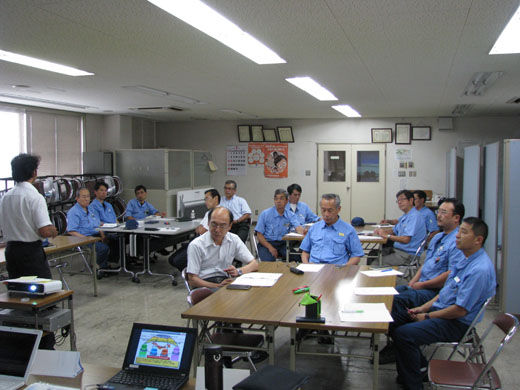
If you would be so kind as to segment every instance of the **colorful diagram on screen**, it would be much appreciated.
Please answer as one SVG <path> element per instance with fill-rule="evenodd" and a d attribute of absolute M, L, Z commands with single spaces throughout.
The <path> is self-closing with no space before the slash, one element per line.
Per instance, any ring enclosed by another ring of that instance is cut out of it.
<path fill-rule="evenodd" d="M 164 332 L 160 332 L 144 329 L 141 333 L 134 364 L 145 365 L 166 368 L 179 369 L 186 338 L 186 333 Z"/>

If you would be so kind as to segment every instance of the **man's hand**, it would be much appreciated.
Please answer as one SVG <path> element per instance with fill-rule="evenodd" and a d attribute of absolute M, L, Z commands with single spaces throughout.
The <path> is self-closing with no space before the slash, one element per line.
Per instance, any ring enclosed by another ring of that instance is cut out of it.
<path fill-rule="evenodd" d="M 267 248 L 274 258 L 277 258 L 278 257 L 278 253 L 276 249 L 276 248 L 272 247 L 274 246 L 271 246 L 271 245 Z"/>
<path fill-rule="evenodd" d="M 416 321 L 418 315 L 425 312 L 426 310 L 421 306 L 410 309 L 408 309 L 408 313 L 412 320 Z"/>
<path fill-rule="evenodd" d="M 222 271 L 226 272 L 229 276 L 233 277 L 237 277 L 238 275 L 238 269 L 232 265 L 230 265 L 230 266 Z"/>
<path fill-rule="evenodd" d="M 422 313 L 415 315 L 414 321 L 421 322 L 419 321 L 424 321 L 426 318 L 426 313 Z"/>
<path fill-rule="evenodd" d="M 223 280 L 222 282 L 218 284 L 218 287 L 222 287 L 227 285 L 233 282 L 234 279 L 230 278 Z"/>
<path fill-rule="evenodd" d="M 413 283 L 410 287 L 411 287 L 416 290 L 420 290 L 423 289 L 423 282 L 417 282 Z"/>

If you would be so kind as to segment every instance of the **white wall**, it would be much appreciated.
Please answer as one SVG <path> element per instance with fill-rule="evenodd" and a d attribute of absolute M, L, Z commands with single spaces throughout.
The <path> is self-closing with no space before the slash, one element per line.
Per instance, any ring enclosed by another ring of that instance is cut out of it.
<path fill-rule="evenodd" d="M 501 139 L 520 137 L 520 118 L 515 117 L 502 118 L 463 118 L 454 120 L 454 131 L 438 131 L 437 118 L 395 118 L 373 119 L 317 120 L 264 120 L 255 122 L 249 121 L 200 121 L 165 123 L 158 123 L 156 133 L 157 147 L 204 149 L 210 151 L 219 169 L 212 177 L 212 185 L 221 192 L 226 178 L 225 151 L 226 145 L 238 145 L 237 124 L 261 124 L 265 127 L 292 126 L 296 143 L 289 144 L 289 170 L 287 179 L 269 179 L 263 177 L 263 168 L 248 167 L 248 176 L 232 178 L 238 182 L 238 193 L 247 199 L 252 209 L 260 211 L 272 205 L 272 196 L 276 188 L 284 188 L 295 181 L 303 187 L 302 200 L 308 203 L 311 208 L 316 209 L 318 195 L 316 191 L 317 143 L 371 143 L 371 128 L 394 127 L 395 123 L 409 122 L 415 125 L 432 126 L 432 141 L 415 141 L 410 145 L 387 144 L 387 154 L 386 217 L 399 217 L 400 213 L 395 204 L 395 194 L 399 189 L 399 180 L 393 176 L 398 165 L 394 158 L 396 148 L 411 148 L 417 172 L 417 178 L 407 178 L 407 187 L 413 189 L 429 189 L 441 194 L 445 193 L 445 154 L 451 147 L 479 143 L 487 143 Z M 305 170 L 311 170 L 311 176 L 305 176 Z"/>

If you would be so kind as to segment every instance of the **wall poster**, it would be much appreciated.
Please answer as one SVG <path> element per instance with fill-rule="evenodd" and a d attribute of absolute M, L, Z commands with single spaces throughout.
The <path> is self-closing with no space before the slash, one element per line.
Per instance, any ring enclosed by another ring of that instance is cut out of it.
<path fill-rule="evenodd" d="M 288 145 L 280 143 L 249 143 L 248 150 L 248 159 L 247 157 L 248 164 L 257 166 L 262 165 L 264 166 L 264 176 L 270 178 L 288 178 Z"/>

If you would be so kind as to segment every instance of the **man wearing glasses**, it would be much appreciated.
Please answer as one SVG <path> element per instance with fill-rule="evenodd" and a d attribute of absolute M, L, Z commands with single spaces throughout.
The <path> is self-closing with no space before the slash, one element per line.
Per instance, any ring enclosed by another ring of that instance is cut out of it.
<path fill-rule="evenodd" d="M 194 239 L 188 246 L 188 264 L 187 268 L 188 280 L 192 288 L 203 287 L 207 287 L 215 290 L 232 282 L 234 277 L 240 276 L 244 273 L 252 272 L 258 270 L 258 263 L 245 245 L 236 234 L 230 232 L 234 215 L 227 208 L 221 207 L 216 207 L 210 211 L 208 216 L 209 224 L 209 231 Z M 245 265 L 239 268 L 232 266 L 233 258 L 247 265 Z"/>
<path fill-rule="evenodd" d="M 249 234 L 251 210 L 246 200 L 236 195 L 237 183 L 233 180 L 226 180 L 224 188 L 225 195 L 220 202 L 220 206 L 225 207 L 231 211 L 233 215 L 233 219 L 231 228 L 231 232 L 238 235 L 244 244 Z"/>
<path fill-rule="evenodd" d="M 397 223 L 393 229 L 381 228 L 373 230 L 375 234 L 385 238 L 390 242 L 393 242 L 393 248 L 387 248 L 383 252 L 383 263 L 390 266 L 408 264 L 418 248 L 426 236 L 426 225 L 423 217 L 414 206 L 414 196 L 412 192 L 408 190 L 401 190 L 396 195 L 396 201 L 400 210 L 404 213 L 397 221 Z"/>

